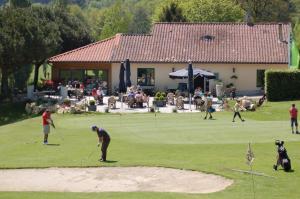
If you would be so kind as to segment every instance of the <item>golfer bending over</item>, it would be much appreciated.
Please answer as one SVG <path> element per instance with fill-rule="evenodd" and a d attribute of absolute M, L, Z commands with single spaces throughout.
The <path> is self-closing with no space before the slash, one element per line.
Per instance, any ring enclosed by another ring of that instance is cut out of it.
<path fill-rule="evenodd" d="M 101 128 L 96 127 L 98 126 L 93 126 L 91 127 L 92 131 L 96 131 L 99 139 L 98 148 L 100 145 L 100 143 L 102 143 L 101 148 L 102 156 L 101 154 L 101 159 L 98 161 L 104 161 L 104 162 L 106 161 L 107 149 L 109 145 L 110 141 L 110 137 L 108 133 L 103 129 Z"/>
<path fill-rule="evenodd" d="M 51 125 L 55 128 L 53 121 L 51 118 L 51 114 L 49 110 L 47 108 L 44 113 L 42 115 L 43 125 L 44 141 L 43 143 L 46 145 L 48 144 L 48 136 L 50 132 L 50 125 Z"/>
<path fill-rule="evenodd" d="M 241 110 L 239 109 L 246 110 L 244 109 L 246 108 L 242 107 L 241 102 L 240 100 L 236 100 L 236 102 L 234 106 L 234 114 L 232 122 L 235 122 L 235 117 L 238 116 L 242 122 L 246 121 L 243 119 L 242 118 L 239 112 Z"/>

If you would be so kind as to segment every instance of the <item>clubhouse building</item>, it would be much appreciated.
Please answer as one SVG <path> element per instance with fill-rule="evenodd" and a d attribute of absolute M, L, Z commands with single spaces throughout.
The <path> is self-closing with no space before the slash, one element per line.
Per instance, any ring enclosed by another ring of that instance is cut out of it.
<path fill-rule="evenodd" d="M 169 73 L 186 68 L 190 60 L 194 67 L 214 73 L 217 79 L 223 82 L 224 86 L 229 85 L 234 85 L 238 92 L 248 94 L 256 93 L 260 91 L 264 84 L 264 71 L 268 69 L 287 69 L 293 65 L 298 66 L 298 51 L 290 38 L 291 28 L 291 24 L 273 23 L 245 24 L 244 23 L 155 23 L 150 34 L 133 35 L 125 34 L 117 34 L 113 37 L 103 40 L 49 58 L 48 62 L 52 64 L 52 80 L 83 80 L 87 77 L 95 77 L 107 82 L 108 88 L 111 92 L 118 88 L 119 80 L 120 63 L 129 58 L 131 65 L 131 81 L 133 85 L 139 85 L 145 88 L 155 88 L 159 90 L 176 89 L 179 82 L 184 82 L 187 80 L 176 80 L 169 78 Z M 195 87 L 207 85 L 207 90 L 212 89 L 216 81 L 211 79 L 204 85 L 204 78 L 198 77 L 194 81 Z"/>

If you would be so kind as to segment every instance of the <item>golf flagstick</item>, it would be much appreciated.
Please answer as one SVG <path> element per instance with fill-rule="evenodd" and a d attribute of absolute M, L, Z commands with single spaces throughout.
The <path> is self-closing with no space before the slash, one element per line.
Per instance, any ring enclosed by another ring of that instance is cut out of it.
<path fill-rule="evenodd" d="M 251 174 L 252 182 L 252 183 L 253 199 L 255 199 L 256 198 L 255 193 L 255 185 L 253 171 L 253 167 L 252 167 L 254 159 L 254 154 L 251 148 L 251 145 L 249 141 L 247 152 L 246 154 L 246 158 L 247 162 L 245 162 L 249 165 Z"/>

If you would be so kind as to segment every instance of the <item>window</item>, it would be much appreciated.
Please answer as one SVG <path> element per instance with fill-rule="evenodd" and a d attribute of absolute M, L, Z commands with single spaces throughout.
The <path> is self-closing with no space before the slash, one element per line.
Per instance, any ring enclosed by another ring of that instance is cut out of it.
<path fill-rule="evenodd" d="M 257 70 L 257 76 L 256 83 L 256 87 L 262 87 L 260 88 L 264 87 L 265 81 L 264 83 L 265 75 L 265 70 Z"/>
<path fill-rule="evenodd" d="M 137 84 L 141 86 L 154 86 L 155 84 L 155 69 L 153 68 L 138 68 L 137 71 Z"/>
<path fill-rule="evenodd" d="M 90 70 L 80 69 L 62 69 L 61 71 L 60 69 L 59 77 L 60 79 L 65 81 L 67 81 L 65 82 L 74 80 L 83 81 L 87 79 L 93 79 L 103 81 L 107 81 L 108 79 L 108 71 L 106 70 L 102 70 L 94 69 Z"/>

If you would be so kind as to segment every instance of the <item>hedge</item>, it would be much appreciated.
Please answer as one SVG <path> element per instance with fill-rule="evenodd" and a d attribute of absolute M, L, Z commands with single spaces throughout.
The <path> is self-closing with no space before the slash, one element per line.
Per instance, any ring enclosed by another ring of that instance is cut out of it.
<path fill-rule="evenodd" d="M 298 70 L 267 70 L 265 73 L 265 89 L 268 101 L 280 101 L 295 100 L 300 99 L 300 71 Z"/>

